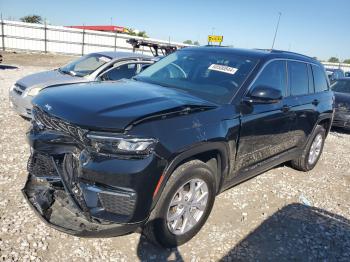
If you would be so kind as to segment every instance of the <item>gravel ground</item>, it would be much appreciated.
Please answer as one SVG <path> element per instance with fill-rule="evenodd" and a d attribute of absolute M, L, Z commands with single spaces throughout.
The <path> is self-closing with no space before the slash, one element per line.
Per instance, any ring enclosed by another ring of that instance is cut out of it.
<path fill-rule="evenodd" d="M 235 187 L 218 196 L 211 214 L 206 224 L 194 239 L 177 249 L 164 250 L 147 243 L 140 235 L 136 233 L 121 237 L 101 239 L 89 239 L 79 238 L 64 234 L 50 228 L 38 219 L 26 203 L 20 191 L 26 179 L 26 164 L 29 154 L 29 149 L 25 140 L 25 133 L 29 126 L 28 122 L 24 120 L 9 109 L 8 89 L 18 78 L 48 68 L 28 65 L 33 58 L 46 66 L 55 67 L 60 63 L 68 61 L 71 57 L 32 55 L 11 55 L 11 60 L 6 60 L 7 54 L 4 61 L 20 67 L 16 69 L 0 70 L 0 247 L 0 261 L 98 261 L 102 260 L 119 261 L 164 261 L 168 260 L 187 261 L 291 261 L 350 261 L 350 135 L 339 130 L 331 132 L 327 139 L 323 154 L 317 166 L 311 172 L 305 173 L 296 171 L 287 166 L 280 166 Z"/>

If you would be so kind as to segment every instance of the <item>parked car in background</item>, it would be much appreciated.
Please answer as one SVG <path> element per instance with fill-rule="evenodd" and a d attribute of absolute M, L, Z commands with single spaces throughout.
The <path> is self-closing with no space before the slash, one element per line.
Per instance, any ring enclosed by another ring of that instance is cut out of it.
<path fill-rule="evenodd" d="M 335 96 L 335 113 L 333 122 L 333 126 L 340 127 L 347 129 L 350 129 L 350 78 L 345 78 L 341 79 L 338 79 L 331 87 L 334 92 Z"/>
<path fill-rule="evenodd" d="M 131 80 L 123 80 L 116 82 L 97 82 L 79 85 L 79 89 L 69 85 L 44 89 L 34 100 L 32 127 L 27 136 L 32 151 L 28 166 L 28 180 L 23 190 L 24 196 L 39 216 L 56 229 L 79 236 L 118 236 L 141 229 L 149 240 L 167 247 L 181 245 L 193 237 L 202 227 L 210 214 L 216 195 L 225 190 L 288 160 L 294 168 L 304 171 L 312 170 L 320 158 L 333 116 L 333 94 L 330 90 L 324 67 L 314 59 L 294 53 L 279 51 L 244 50 L 221 47 L 186 48 L 171 54 L 149 67 Z"/>
<path fill-rule="evenodd" d="M 342 69 L 338 69 L 326 68 L 326 70 L 330 83 L 334 83 L 337 79 L 344 78 L 345 76 L 345 74 L 343 70 Z"/>
<path fill-rule="evenodd" d="M 57 69 L 33 74 L 18 80 L 10 89 L 9 93 L 11 106 L 17 113 L 26 118 L 32 118 L 31 111 L 32 107 L 31 102 L 34 97 L 44 88 L 62 84 L 77 83 L 95 81 L 113 81 L 125 78 L 130 78 L 139 73 L 143 66 L 153 63 L 160 58 L 129 52 L 99 52 L 86 55 L 68 64 Z"/>

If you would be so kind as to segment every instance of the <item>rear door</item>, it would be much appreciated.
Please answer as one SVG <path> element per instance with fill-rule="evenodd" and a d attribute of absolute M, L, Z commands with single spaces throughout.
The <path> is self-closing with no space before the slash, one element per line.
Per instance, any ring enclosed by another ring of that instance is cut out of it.
<path fill-rule="evenodd" d="M 311 67 L 308 63 L 296 61 L 287 61 L 288 75 L 288 94 L 285 100 L 296 117 L 296 121 L 292 125 L 290 132 L 291 143 L 292 143 L 294 147 L 298 147 L 302 148 L 307 138 L 312 131 L 318 118 L 317 107 L 319 103 L 314 93 L 314 82 Z"/>

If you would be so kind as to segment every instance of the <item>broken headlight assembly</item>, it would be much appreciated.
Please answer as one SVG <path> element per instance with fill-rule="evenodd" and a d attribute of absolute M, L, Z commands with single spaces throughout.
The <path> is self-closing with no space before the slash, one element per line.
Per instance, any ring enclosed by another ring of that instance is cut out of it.
<path fill-rule="evenodd" d="M 96 152 L 104 154 L 123 155 L 147 155 L 152 152 L 158 140 L 151 138 L 142 138 L 127 136 L 121 134 L 117 134 L 102 132 L 90 132 L 87 134 L 87 138 L 88 138 L 92 147 Z"/>

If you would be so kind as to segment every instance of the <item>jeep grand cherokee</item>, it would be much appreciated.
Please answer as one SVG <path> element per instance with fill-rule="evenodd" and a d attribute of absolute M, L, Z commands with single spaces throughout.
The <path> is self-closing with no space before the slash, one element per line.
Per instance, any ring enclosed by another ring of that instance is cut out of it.
<path fill-rule="evenodd" d="M 290 161 L 292 166 L 299 170 L 306 171 L 313 169 L 320 157 L 333 118 L 333 96 L 323 66 L 315 60 L 302 55 L 280 51 L 243 50 L 220 47 L 200 47 L 183 49 L 168 56 L 148 68 L 134 79 L 108 83 L 78 84 L 43 90 L 34 100 L 32 129 L 27 134 L 32 153 L 28 164 L 29 176 L 23 192 L 30 205 L 45 222 L 61 231 L 80 236 L 115 236 L 141 230 L 149 239 L 166 247 L 180 245 L 192 238 L 201 228 L 210 214 L 216 194 L 284 162 Z"/>

